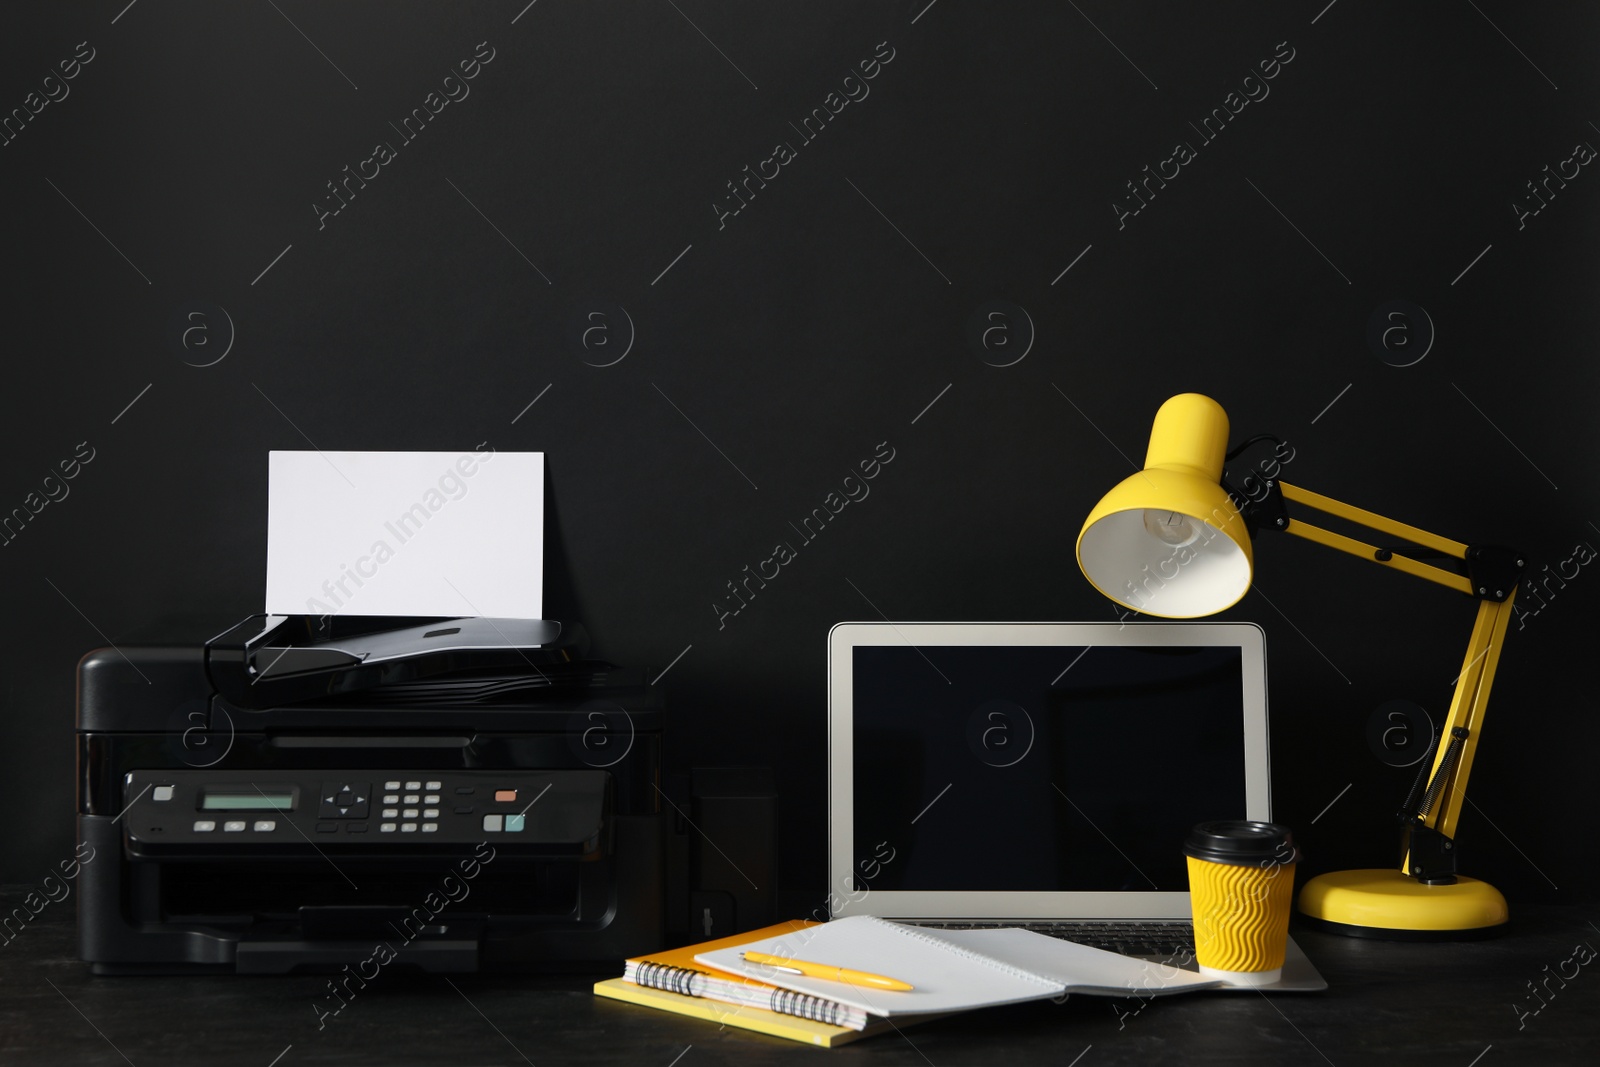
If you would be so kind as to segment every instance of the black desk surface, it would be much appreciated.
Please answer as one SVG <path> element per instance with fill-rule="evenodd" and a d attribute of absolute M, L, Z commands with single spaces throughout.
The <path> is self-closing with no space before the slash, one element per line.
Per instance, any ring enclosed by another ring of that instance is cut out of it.
<path fill-rule="evenodd" d="M 975 1065 L 1098 1067 L 1116 1064 L 1369 1064 L 1497 1067 L 1506 1063 L 1600 1065 L 1600 957 L 1585 965 L 1567 962 L 1582 942 L 1600 949 L 1600 908 L 1527 907 L 1515 912 L 1514 930 L 1496 940 L 1440 945 L 1371 942 L 1296 930 L 1296 938 L 1331 982 L 1327 993 L 1306 995 L 1195 994 L 1145 1002 L 1088 997 L 992 1009 L 876 1037 L 831 1052 L 594 997 L 589 988 L 598 976 L 379 978 L 319 1031 L 315 1006 L 325 993 L 325 978 L 152 977 L 96 979 L 75 957 L 74 899 L 50 904 L 0 951 L 0 1064 L 297 1067 L 301 1065 L 574 1065 L 616 1063 L 655 1067 L 829 1062 L 944 1067 Z M 15 887 L 0 894 L 8 914 L 23 895 Z M 1528 987 L 1549 980 L 1542 1010 Z"/>

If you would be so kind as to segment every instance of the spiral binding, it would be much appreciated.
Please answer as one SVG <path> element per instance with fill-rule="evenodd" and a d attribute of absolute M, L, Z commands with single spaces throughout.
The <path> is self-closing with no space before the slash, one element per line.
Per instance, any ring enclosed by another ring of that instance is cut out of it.
<path fill-rule="evenodd" d="M 775 987 L 768 994 L 767 1010 L 837 1026 L 851 1027 L 852 1008 L 824 998 Z M 631 979 L 636 984 L 689 996 L 702 996 L 706 976 L 701 972 L 692 969 L 645 961 L 637 964 Z"/>
<path fill-rule="evenodd" d="M 775 987 L 770 996 L 769 1010 L 837 1026 L 844 1025 L 847 1010 L 845 1006 L 826 999 Z"/>
<path fill-rule="evenodd" d="M 959 957 L 984 964 L 1009 976 L 1032 981 L 1047 987 L 1053 991 L 1061 991 L 1062 983 L 1046 976 L 999 961 L 932 934 L 921 928 L 892 922 L 874 916 L 870 919 L 876 925 L 894 930 L 909 938 L 938 946 Z"/>
<path fill-rule="evenodd" d="M 691 969 L 650 962 L 643 962 L 639 964 L 633 980 L 640 985 L 672 992 L 687 996 L 700 996 L 695 987 L 695 979 L 704 977 L 701 973 Z"/>

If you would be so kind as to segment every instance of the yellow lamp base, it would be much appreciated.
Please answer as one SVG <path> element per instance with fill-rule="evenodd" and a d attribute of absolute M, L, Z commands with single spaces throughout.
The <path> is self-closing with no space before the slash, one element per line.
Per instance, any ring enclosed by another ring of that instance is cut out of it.
<path fill-rule="evenodd" d="M 1504 895 L 1487 883 L 1461 875 L 1453 885 L 1427 885 L 1394 868 L 1330 872 L 1307 881 L 1300 893 L 1298 909 L 1321 928 L 1349 936 L 1402 940 L 1458 940 L 1492 936 L 1510 920 Z"/>

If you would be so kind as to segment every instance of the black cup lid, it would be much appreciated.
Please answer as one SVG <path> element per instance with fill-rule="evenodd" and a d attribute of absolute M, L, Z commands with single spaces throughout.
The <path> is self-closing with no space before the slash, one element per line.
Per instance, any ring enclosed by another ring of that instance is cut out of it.
<path fill-rule="evenodd" d="M 1275 861 L 1282 864 L 1298 862 L 1300 855 L 1289 829 L 1284 825 L 1259 821 L 1233 820 L 1206 821 L 1195 826 L 1184 842 L 1184 853 L 1193 858 L 1225 864 L 1256 866 L 1263 861 Z"/>

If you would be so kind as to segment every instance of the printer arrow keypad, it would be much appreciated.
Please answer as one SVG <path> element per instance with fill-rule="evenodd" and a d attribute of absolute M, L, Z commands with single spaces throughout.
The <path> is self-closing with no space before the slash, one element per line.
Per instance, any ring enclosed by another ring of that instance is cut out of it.
<path fill-rule="evenodd" d="M 320 799 L 319 817 L 325 819 L 335 818 L 364 819 L 369 815 L 368 805 L 372 783 L 340 781 L 324 781 Z"/>

